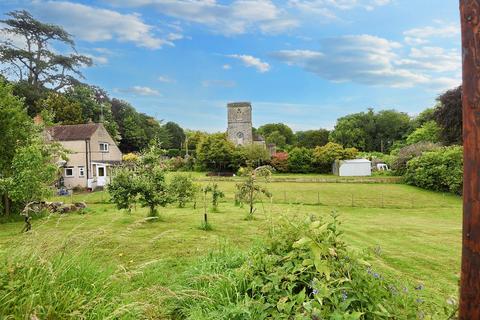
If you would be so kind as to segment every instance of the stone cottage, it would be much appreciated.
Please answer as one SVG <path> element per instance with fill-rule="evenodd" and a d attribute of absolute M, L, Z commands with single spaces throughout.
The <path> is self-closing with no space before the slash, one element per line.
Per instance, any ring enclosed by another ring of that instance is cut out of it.
<path fill-rule="evenodd" d="M 46 133 L 47 140 L 59 142 L 68 152 L 68 161 L 62 164 L 62 175 L 61 182 L 68 190 L 76 187 L 92 189 L 105 186 L 109 181 L 111 174 L 111 166 L 120 164 L 122 160 L 122 154 L 115 142 L 101 123 L 87 123 L 89 124 L 67 125 L 60 125 L 47 128 Z"/>

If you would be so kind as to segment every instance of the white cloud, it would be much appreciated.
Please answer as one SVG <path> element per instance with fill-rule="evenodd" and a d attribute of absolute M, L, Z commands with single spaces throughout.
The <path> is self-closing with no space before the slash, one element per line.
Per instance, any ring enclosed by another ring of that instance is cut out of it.
<path fill-rule="evenodd" d="M 259 58 L 254 57 L 250 55 L 231 54 L 226 56 L 232 58 L 242 61 L 244 65 L 248 67 L 252 67 L 256 69 L 260 72 L 262 73 L 266 72 L 270 70 L 270 65 L 266 62 L 261 61 Z"/>
<path fill-rule="evenodd" d="M 154 33 L 154 27 L 144 22 L 139 14 L 123 14 L 112 10 L 93 7 L 82 4 L 64 1 L 47 1 L 45 2 L 35 1 L 33 5 L 33 10 L 35 14 L 45 21 L 47 21 L 64 26 L 66 30 L 82 40 L 91 42 L 106 41 L 114 39 L 123 42 L 132 42 L 139 46 L 154 49 L 158 49 L 165 45 L 173 45 L 173 41 L 181 39 L 180 34 L 172 33 L 162 38 Z"/>
<path fill-rule="evenodd" d="M 461 60 L 460 51 L 453 49 L 449 50 L 439 47 L 431 47 L 426 46 L 422 47 L 417 47 L 411 48 L 408 58 L 402 59 L 398 62 L 398 65 L 411 68 L 412 69 L 440 72 L 458 71 L 461 70 Z"/>
<path fill-rule="evenodd" d="M 335 19 L 336 17 L 335 11 L 340 10 L 351 10 L 355 9 L 360 8 L 370 11 L 377 7 L 386 5 L 392 2 L 390 0 L 288 0 L 288 6 L 292 8 L 296 9 L 303 13 L 311 15 L 319 15 L 325 18 L 330 19 Z"/>
<path fill-rule="evenodd" d="M 437 21 L 435 25 L 431 26 L 427 26 L 408 30 L 403 33 L 405 37 L 405 42 L 412 45 L 419 44 L 424 44 L 430 42 L 434 38 L 451 38 L 458 37 L 460 33 L 460 27 L 455 24 L 447 24 L 442 21 Z"/>
<path fill-rule="evenodd" d="M 134 86 L 129 88 L 123 89 L 117 89 L 116 91 L 124 93 L 128 93 L 136 95 L 147 96 L 159 96 L 161 95 L 159 91 L 155 89 L 149 87 L 143 86 Z"/>
<path fill-rule="evenodd" d="M 222 69 L 226 70 L 230 70 L 231 69 L 231 65 L 228 64 L 224 64 L 222 67 Z"/>
<path fill-rule="evenodd" d="M 458 80 L 455 74 L 459 67 L 459 56 L 457 52 L 435 47 L 411 48 L 407 55 L 403 54 L 403 47 L 400 43 L 369 35 L 354 35 L 322 40 L 322 50 L 317 51 L 311 50 L 283 50 L 274 54 L 278 59 L 290 65 L 297 66 L 333 82 L 354 82 L 368 85 L 398 87 L 411 87 L 417 85 L 432 86 L 443 86 L 454 83 Z"/>
<path fill-rule="evenodd" d="M 276 33 L 284 31 L 298 25 L 298 22 L 288 17 L 287 12 L 279 7 L 272 0 L 235 0 L 228 4 L 214 0 L 108 0 L 112 5 L 137 7 L 144 6 L 150 6 L 156 8 L 160 13 L 186 21 L 200 24 L 206 26 L 215 32 L 227 35 L 243 34 L 249 31 L 254 31 L 259 30 L 265 33 Z"/>
<path fill-rule="evenodd" d="M 157 80 L 164 83 L 176 83 L 176 80 L 168 76 L 164 75 L 159 75 L 161 76 L 158 76 Z"/>

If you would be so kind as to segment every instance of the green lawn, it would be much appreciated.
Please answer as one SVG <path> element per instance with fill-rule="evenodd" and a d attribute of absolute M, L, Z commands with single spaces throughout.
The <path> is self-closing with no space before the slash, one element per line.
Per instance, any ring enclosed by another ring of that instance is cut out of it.
<path fill-rule="evenodd" d="M 68 255 L 79 251 L 86 252 L 102 267 L 123 275 L 128 273 L 125 299 L 150 305 L 152 314 L 162 313 L 163 297 L 175 294 L 176 280 L 195 259 L 226 244 L 245 251 L 267 231 L 273 221 L 283 216 L 291 220 L 302 219 L 306 214 L 326 215 L 335 210 L 340 213 L 346 242 L 354 249 L 370 251 L 375 269 L 388 277 L 395 277 L 412 286 L 421 283 L 425 285 L 426 294 L 431 300 L 442 301 L 451 296 L 456 296 L 459 269 L 461 236 L 461 199 L 455 196 L 430 192 L 401 184 L 282 182 L 271 182 L 268 187 L 273 193 L 273 198 L 257 205 L 256 220 L 244 221 L 247 209 L 233 206 L 234 181 L 218 181 L 227 196 L 220 205 L 220 212 L 208 214 L 214 229 L 208 232 L 198 229 L 203 215 L 203 208 L 194 209 L 191 205 L 182 209 L 172 206 L 160 209 L 162 221 L 148 222 L 144 220 L 147 210 L 139 207 L 131 214 L 117 211 L 108 201 L 108 194 L 101 192 L 73 195 L 73 201 L 86 201 L 91 209 L 87 214 L 54 215 L 33 221 L 33 232 L 21 235 L 22 222 L 0 224 L 0 260 L 6 260 L 15 252 L 25 249 L 34 250 L 47 257 L 56 252 L 64 252 Z M 202 183 L 207 183 L 205 178 L 197 174 Z M 68 203 L 71 197 L 61 198 Z"/>

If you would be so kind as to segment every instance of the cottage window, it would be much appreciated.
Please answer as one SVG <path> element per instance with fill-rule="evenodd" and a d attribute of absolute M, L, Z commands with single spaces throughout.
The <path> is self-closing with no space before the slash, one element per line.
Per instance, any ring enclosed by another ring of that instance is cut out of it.
<path fill-rule="evenodd" d="M 108 147 L 109 147 L 108 143 L 100 143 L 100 151 L 103 152 L 108 152 Z"/>
<path fill-rule="evenodd" d="M 66 167 L 64 172 L 64 176 L 67 177 L 73 177 L 74 175 L 74 168 L 72 167 Z"/>
<path fill-rule="evenodd" d="M 84 177 L 85 175 L 85 168 L 83 166 L 79 166 L 78 169 L 79 177 Z"/>

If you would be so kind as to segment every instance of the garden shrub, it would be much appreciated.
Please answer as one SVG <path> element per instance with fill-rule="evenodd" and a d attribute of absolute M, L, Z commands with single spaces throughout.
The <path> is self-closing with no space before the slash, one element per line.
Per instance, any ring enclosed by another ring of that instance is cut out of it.
<path fill-rule="evenodd" d="M 307 173 L 312 172 L 313 154 L 311 149 L 295 147 L 289 152 L 288 157 L 288 167 L 290 172 L 299 173 Z"/>
<path fill-rule="evenodd" d="M 391 281 L 378 274 L 362 255 L 352 252 L 341 239 L 341 233 L 336 215 L 333 214 L 331 219 L 322 219 L 308 218 L 305 222 L 298 225 L 285 222 L 271 230 L 270 236 L 265 243 L 261 243 L 245 257 L 224 249 L 217 254 L 211 254 L 195 267 L 186 276 L 184 293 L 177 295 L 173 302 L 176 307 L 173 312 L 178 318 L 189 319 L 385 319 L 447 318 L 448 308 L 443 308 L 424 302 L 422 289 L 409 291 L 405 285 Z"/>
<path fill-rule="evenodd" d="M 425 152 L 420 156 L 414 158 L 408 162 L 404 178 L 406 183 L 430 190 L 455 193 L 461 195 L 463 186 L 463 147 L 459 146 L 449 146 L 440 148 L 436 150 Z"/>
<path fill-rule="evenodd" d="M 424 152 L 433 150 L 440 147 L 438 146 L 440 145 L 429 142 L 420 142 L 411 145 L 400 148 L 398 151 L 392 153 L 395 157 L 393 161 L 391 166 L 392 170 L 394 170 L 397 175 L 403 175 L 406 170 L 407 162 L 416 157 L 420 156 Z"/>
<path fill-rule="evenodd" d="M 193 200 L 197 189 L 191 176 L 188 176 L 184 174 L 175 174 L 172 179 L 169 185 L 169 188 L 172 196 L 178 204 L 179 207 L 181 208 L 185 207 L 186 203 Z"/>
<path fill-rule="evenodd" d="M 277 153 L 273 155 L 271 160 L 270 161 L 270 165 L 275 168 L 276 171 L 280 173 L 284 173 L 288 172 L 289 168 L 288 167 L 288 153 L 286 152 L 277 152 Z"/>
<path fill-rule="evenodd" d="M 130 213 L 133 205 L 135 204 L 138 195 L 139 189 L 139 185 L 138 178 L 135 172 L 131 170 L 125 168 L 117 169 L 109 184 L 107 186 L 107 190 L 110 196 L 110 201 L 115 204 L 118 209 L 124 209 Z"/>
<path fill-rule="evenodd" d="M 331 173 L 332 169 L 332 165 L 335 160 L 355 159 L 358 153 L 358 150 L 354 148 L 344 148 L 341 144 L 330 142 L 325 145 L 320 147 L 316 147 L 313 152 L 314 162 L 317 171 L 323 173 Z"/>

